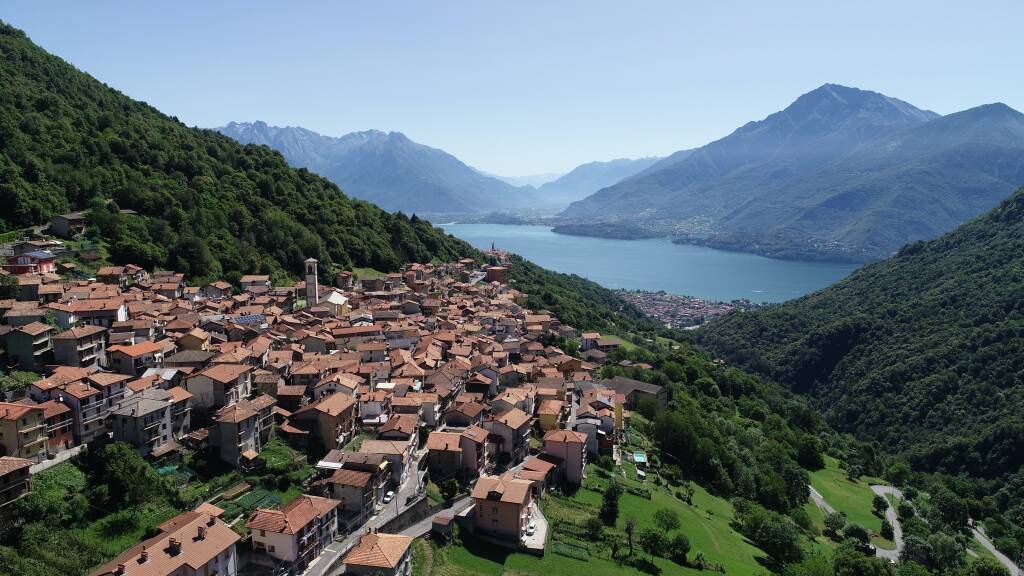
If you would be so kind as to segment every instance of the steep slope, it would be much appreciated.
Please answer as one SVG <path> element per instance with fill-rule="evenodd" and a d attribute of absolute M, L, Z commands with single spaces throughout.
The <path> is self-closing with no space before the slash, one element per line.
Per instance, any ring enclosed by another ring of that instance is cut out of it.
<path fill-rule="evenodd" d="M 864 267 L 844 281 L 806 297 L 755 312 L 730 315 L 698 331 L 698 340 L 731 360 L 745 364 L 815 398 L 832 425 L 905 452 L 914 463 L 935 470 L 992 478 L 1024 470 L 1024 339 L 1024 192 L 1022 188 L 992 211 L 935 240 L 907 245 L 896 257 Z"/>
<path fill-rule="evenodd" d="M 297 273 L 306 257 L 317 257 L 326 269 L 357 265 L 392 271 L 405 261 L 474 255 L 472 248 L 424 222 L 386 213 L 376 206 L 346 197 L 336 185 L 305 170 L 290 168 L 280 154 L 261 146 L 244 146 L 216 132 L 191 128 L 141 102 L 130 99 L 37 47 L 19 30 L 0 23 L 0 184 L 0 201 L 3 205 L 0 228 L 11 229 L 45 223 L 53 213 L 93 207 L 92 221 L 118 261 L 133 261 L 146 267 L 171 266 L 196 278 L 252 272 Z M 135 210 L 138 215 L 118 213 L 116 207 Z"/>
<path fill-rule="evenodd" d="M 688 241 L 776 256 L 870 260 L 887 257 L 907 242 L 933 238 L 992 208 L 1024 182 L 1024 115 L 1002 104 L 987 105 L 941 117 L 879 94 L 829 84 L 803 96 L 783 111 L 740 128 L 730 136 L 677 158 L 670 157 L 640 174 L 570 206 L 563 214 L 569 218 L 623 222 L 662 234 L 675 234 Z"/>
<path fill-rule="evenodd" d="M 568 217 L 606 217 L 660 221 L 675 221 L 719 218 L 757 193 L 761 187 L 775 184 L 795 175 L 804 174 L 887 134 L 924 123 L 936 117 L 934 113 L 920 110 L 902 101 L 872 92 L 828 84 L 802 96 L 785 109 L 757 122 L 750 122 L 727 136 L 639 176 L 602 190 L 570 206 L 563 214 Z"/>
<path fill-rule="evenodd" d="M 540 196 L 545 203 L 567 205 L 575 201 L 582 199 L 599 190 L 633 176 L 645 170 L 662 159 L 655 157 L 634 159 L 617 159 L 609 161 L 596 161 L 581 165 L 564 175 L 539 187 Z"/>
<path fill-rule="evenodd" d="M 446 152 L 417 143 L 398 132 L 364 131 L 333 138 L 300 127 L 272 127 L 262 122 L 246 123 L 233 122 L 217 130 L 243 143 L 266 145 L 282 153 L 292 166 L 307 168 L 327 177 L 353 196 L 373 202 L 390 211 L 426 214 L 481 213 L 525 207 L 531 205 L 534 190 L 529 187 L 515 187 L 498 179 L 481 174 Z"/>
<path fill-rule="evenodd" d="M 931 239 L 988 210 L 1024 182 L 1024 115 L 1000 103 L 956 113 L 884 138 L 808 176 L 777 187 L 744 204 L 717 223 L 719 239 L 732 235 L 777 233 L 834 242 L 859 249 L 867 257 L 887 256 L 909 241 Z"/>

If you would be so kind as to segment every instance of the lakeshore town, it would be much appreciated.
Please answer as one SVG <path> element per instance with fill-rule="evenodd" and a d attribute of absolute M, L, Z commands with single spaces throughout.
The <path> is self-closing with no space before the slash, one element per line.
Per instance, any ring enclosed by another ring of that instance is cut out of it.
<path fill-rule="evenodd" d="M 0 407 L 0 515 L 12 523 L 13 503 L 32 491 L 33 477 L 76 456 L 114 442 L 127 443 L 158 470 L 189 486 L 188 463 L 204 459 L 236 481 L 194 501 L 190 509 L 161 523 L 153 534 L 90 572 L 90 576 L 285 574 L 411 574 L 414 539 L 450 536 L 454 528 L 514 551 L 543 556 L 550 526 L 537 501 L 544 492 L 583 484 L 588 462 L 600 457 L 625 458 L 618 447 L 632 411 L 647 397 L 664 404 L 667 390 L 654 384 L 622 377 L 599 379 L 600 369 L 623 341 L 596 333 L 580 333 L 545 311 L 525 309 L 526 295 L 509 286 L 506 253 L 492 251 L 487 265 L 470 259 L 440 264 L 409 264 L 399 273 L 358 277 L 347 270 L 323 279 L 316 260 L 306 260 L 304 282 L 276 287 L 265 274 L 195 285 L 174 271 L 148 271 L 133 265 L 103 267 L 86 279 L 56 258 L 60 242 L 44 239 L 13 244 L 4 270 L 17 280 L 16 298 L 0 301 L 0 333 L 9 367 L 40 376 L 21 393 L 7 393 Z M 289 496 L 254 481 L 280 466 L 282 452 L 310 469 Z M 644 455 L 629 453 L 640 470 Z M 428 499 L 439 486 L 445 497 Z M 558 346 L 573 341 L 571 354 Z"/>
<path fill-rule="evenodd" d="M 749 310 L 760 306 L 746 299 L 727 302 L 714 301 L 660 291 L 630 290 L 620 289 L 615 292 L 623 299 L 633 304 L 666 327 L 676 329 L 693 329 L 715 318 L 723 316 L 735 310 Z"/>

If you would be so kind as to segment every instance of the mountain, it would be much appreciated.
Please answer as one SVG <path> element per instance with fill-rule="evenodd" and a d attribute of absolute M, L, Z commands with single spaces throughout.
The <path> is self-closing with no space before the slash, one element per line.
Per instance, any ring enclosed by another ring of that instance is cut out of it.
<path fill-rule="evenodd" d="M 909 241 L 932 238 L 991 208 L 1024 181 L 1024 116 L 1002 104 L 988 105 L 943 117 L 878 93 L 829 84 L 804 95 L 782 111 L 743 126 L 726 137 L 676 158 L 670 157 L 640 174 L 571 205 L 562 215 L 568 218 L 625 221 L 716 246 L 759 252 L 775 256 L 825 256 L 869 260 L 887 256 Z"/>
<path fill-rule="evenodd" d="M 52 214 L 89 208 L 94 235 L 105 241 L 115 262 L 134 262 L 148 268 L 169 267 L 188 274 L 193 280 L 258 272 L 284 276 L 301 273 L 305 257 L 319 258 L 327 276 L 333 268 L 360 266 L 395 271 L 403 262 L 478 256 L 475 250 L 425 221 L 388 213 L 371 204 L 347 197 L 335 184 L 306 170 L 289 167 L 282 155 L 263 146 L 246 146 L 213 131 L 190 128 L 142 102 L 132 100 L 35 45 L 21 31 L 0 22 L 0 140 L 0 232 L 46 223 Z"/>
<path fill-rule="evenodd" d="M 1024 495 L 1024 382 L 1024 189 L 1020 189 L 990 212 L 937 239 L 907 245 L 895 257 L 863 267 L 843 281 L 811 295 L 787 303 L 752 312 L 732 314 L 697 331 L 698 341 L 728 359 L 759 371 L 814 399 L 833 426 L 899 451 L 920 468 L 991 479 L 1017 474 L 1018 499 Z"/>
<path fill-rule="evenodd" d="M 263 122 L 243 123 L 232 122 L 217 130 L 245 144 L 263 144 L 281 152 L 291 165 L 306 168 L 330 179 L 351 195 L 374 203 L 390 211 L 424 214 L 474 214 L 529 207 L 533 200 L 533 188 L 513 186 L 499 179 L 482 174 L 446 152 L 417 143 L 398 132 L 365 131 L 352 133 L 337 138 L 323 135 L 300 127 L 273 127 Z"/>
<path fill-rule="evenodd" d="M 653 165 L 661 159 L 654 157 L 635 159 L 618 159 L 605 162 L 598 161 L 580 165 L 565 175 L 539 186 L 540 195 L 545 202 L 564 205 L 581 199 L 603 188 L 610 186 L 639 173 Z"/>
<path fill-rule="evenodd" d="M 531 186 L 535 188 L 557 179 L 563 175 L 562 173 L 547 173 L 518 176 L 503 176 L 492 174 L 478 170 L 483 175 L 498 179 L 516 187 Z"/>

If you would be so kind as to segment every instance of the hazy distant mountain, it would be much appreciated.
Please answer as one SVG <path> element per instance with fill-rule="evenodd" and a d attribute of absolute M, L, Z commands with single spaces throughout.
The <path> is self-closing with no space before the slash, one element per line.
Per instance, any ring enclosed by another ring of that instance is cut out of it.
<path fill-rule="evenodd" d="M 280 151 L 292 166 L 307 168 L 334 181 L 348 194 L 370 201 L 390 211 L 402 210 L 407 213 L 432 214 L 481 213 L 518 208 L 531 205 L 535 191 L 529 187 L 516 187 L 495 178 L 483 175 L 446 152 L 414 142 L 398 131 L 387 133 L 375 130 L 351 133 L 341 137 L 328 137 L 300 127 L 273 127 L 263 122 L 245 123 L 232 122 L 217 130 L 243 143 L 263 144 Z"/>
<path fill-rule="evenodd" d="M 540 195 L 544 202 L 567 205 L 572 202 L 579 200 L 603 188 L 610 186 L 639 173 L 661 160 L 656 157 L 635 159 L 618 159 L 605 162 L 592 162 L 581 165 L 564 175 L 539 187 Z"/>
<path fill-rule="evenodd" d="M 546 183 L 553 181 L 562 176 L 562 173 L 547 173 L 519 176 L 503 176 L 489 173 L 484 171 L 478 170 L 483 175 L 498 179 L 507 183 L 513 186 L 520 187 L 526 186 L 539 187 Z"/>
<path fill-rule="evenodd" d="M 802 96 L 784 110 L 741 127 L 727 137 L 652 166 L 644 172 L 571 205 L 563 214 L 568 217 L 640 223 L 667 233 L 684 234 L 720 246 L 786 256 L 799 256 L 813 253 L 868 258 L 886 256 L 909 241 L 935 237 L 995 205 L 1024 181 L 1024 131 L 1019 113 L 1003 105 L 985 106 L 944 117 L 878 93 L 828 84 Z"/>

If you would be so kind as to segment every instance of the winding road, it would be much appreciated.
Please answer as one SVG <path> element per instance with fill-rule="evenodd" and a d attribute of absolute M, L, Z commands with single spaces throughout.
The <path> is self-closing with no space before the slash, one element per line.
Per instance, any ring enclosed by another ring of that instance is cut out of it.
<path fill-rule="evenodd" d="M 889 504 L 885 512 L 885 518 L 892 525 L 893 531 L 893 540 L 895 544 L 895 549 L 889 550 L 880 548 L 876 548 L 876 556 L 888 559 L 894 562 L 898 561 L 901 553 L 904 547 L 904 541 L 902 528 L 894 507 L 886 496 L 891 494 L 898 500 L 903 498 L 902 492 L 897 488 L 891 486 L 879 485 L 871 485 L 871 488 L 874 493 L 883 497 Z"/>
<path fill-rule="evenodd" d="M 971 530 L 976 540 L 1010 571 L 1011 576 L 1022 576 L 1022 571 L 1012 560 L 996 549 L 992 542 L 988 538 L 984 531 L 983 527 L 972 526 Z"/>
<path fill-rule="evenodd" d="M 895 549 L 890 550 L 886 549 L 876 548 L 876 556 L 897 562 L 904 547 L 904 539 L 901 525 L 895 509 L 891 502 L 886 498 L 889 505 L 885 513 L 885 517 L 893 527 Z M 971 531 L 975 539 L 1002 564 L 1009 570 L 1011 576 L 1024 576 L 1024 572 L 1008 557 L 996 549 L 985 533 L 983 527 L 977 527 L 971 524 Z M 898 501 L 904 498 L 902 491 L 892 486 L 882 485 L 871 485 L 871 489 L 875 494 L 883 497 L 892 496 Z M 831 513 L 835 510 L 814 487 L 809 485 L 810 495 L 816 506 L 827 513 Z"/>

